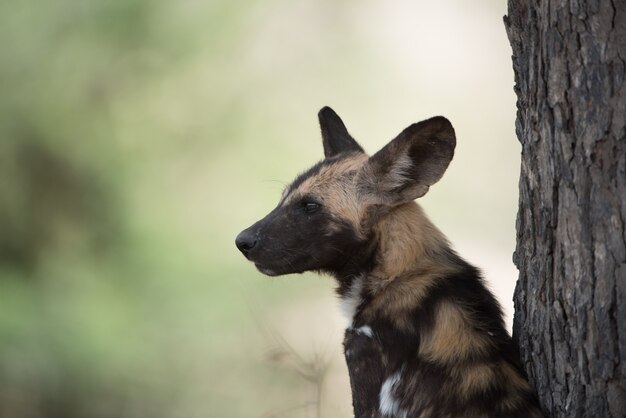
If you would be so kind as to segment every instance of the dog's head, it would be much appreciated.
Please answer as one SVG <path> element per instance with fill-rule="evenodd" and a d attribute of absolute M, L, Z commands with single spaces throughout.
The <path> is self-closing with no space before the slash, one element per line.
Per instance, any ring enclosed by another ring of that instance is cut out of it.
<path fill-rule="evenodd" d="M 343 122 L 331 108 L 325 107 L 319 113 L 325 158 L 295 179 L 284 191 L 276 208 L 262 219 L 240 233 L 236 239 L 237 248 L 266 275 L 279 275 L 313 270 L 336 273 L 365 262 L 375 246 L 374 228 L 381 218 L 399 206 L 424 195 L 432 185 L 441 178 L 453 156 L 456 141 L 453 127 L 445 117 L 436 117 L 411 125 L 370 158 L 348 132 Z"/>

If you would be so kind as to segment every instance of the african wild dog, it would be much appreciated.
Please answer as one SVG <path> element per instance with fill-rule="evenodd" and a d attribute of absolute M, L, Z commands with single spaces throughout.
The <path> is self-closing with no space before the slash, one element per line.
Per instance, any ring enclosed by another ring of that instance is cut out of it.
<path fill-rule="evenodd" d="M 277 207 L 264 218 L 238 235 L 235 245 L 261 272 L 272 276 L 313 270 L 328 273 L 336 277 L 342 309 L 351 322 L 345 333 L 344 346 L 351 382 L 355 417 L 364 417 L 541 417 L 537 401 L 519 366 L 511 339 L 505 329 L 499 304 L 483 283 L 480 273 L 452 250 L 443 234 L 429 221 L 414 199 L 421 197 L 441 178 L 453 156 L 456 141 L 454 130 L 446 118 L 436 117 L 411 125 L 370 158 L 350 135 L 340 118 L 332 109 L 325 107 L 319 113 L 325 159 L 301 175 L 284 191 Z"/>

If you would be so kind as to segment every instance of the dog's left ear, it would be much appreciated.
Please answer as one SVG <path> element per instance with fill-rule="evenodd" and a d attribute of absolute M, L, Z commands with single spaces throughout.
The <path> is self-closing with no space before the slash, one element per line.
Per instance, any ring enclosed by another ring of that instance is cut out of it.
<path fill-rule="evenodd" d="M 456 143 L 454 130 L 450 122 L 444 117 L 439 116 L 411 125 L 403 131 L 393 140 L 370 158 L 362 173 L 364 182 L 378 204 L 391 206 L 410 201 L 422 196 L 428 191 L 429 187 L 441 178 L 453 157 Z"/>
<path fill-rule="evenodd" d="M 340 117 L 329 107 L 324 107 L 319 111 L 318 116 L 320 124 L 323 141 L 324 152 L 326 159 L 342 153 L 349 152 L 363 152 L 362 147 L 352 138 Z"/>

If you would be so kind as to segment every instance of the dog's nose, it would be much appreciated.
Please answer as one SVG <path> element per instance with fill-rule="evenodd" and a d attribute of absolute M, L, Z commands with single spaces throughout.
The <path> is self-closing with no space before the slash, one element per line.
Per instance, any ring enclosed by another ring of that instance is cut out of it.
<path fill-rule="evenodd" d="M 243 230 L 236 238 L 235 243 L 238 248 L 246 257 L 250 251 L 257 243 L 257 238 L 255 234 L 248 230 Z"/>

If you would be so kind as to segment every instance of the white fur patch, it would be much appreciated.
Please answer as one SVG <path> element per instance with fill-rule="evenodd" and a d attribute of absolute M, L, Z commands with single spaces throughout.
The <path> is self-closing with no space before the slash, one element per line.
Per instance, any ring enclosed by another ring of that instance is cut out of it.
<path fill-rule="evenodd" d="M 356 332 L 359 334 L 365 335 L 370 338 L 374 337 L 373 336 L 373 331 L 371 327 L 367 325 L 365 325 L 356 329 Z"/>
<path fill-rule="evenodd" d="M 387 379 L 385 381 L 381 387 L 379 398 L 379 412 L 384 416 L 390 418 L 407 418 L 407 411 L 403 410 L 402 409 L 398 400 L 393 393 L 397 385 L 401 378 L 402 370 L 402 369 L 393 374 Z"/>
<path fill-rule="evenodd" d="M 362 301 L 361 297 L 364 278 L 359 276 L 355 277 L 348 292 L 345 296 L 341 297 L 339 305 L 340 310 L 347 321 L 346 328 L 351 328 L 353 323 L 355 314 L 358 307 Z"/>

